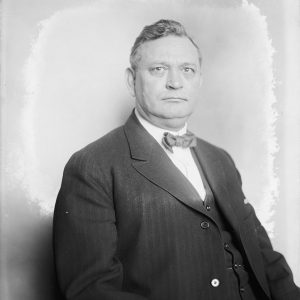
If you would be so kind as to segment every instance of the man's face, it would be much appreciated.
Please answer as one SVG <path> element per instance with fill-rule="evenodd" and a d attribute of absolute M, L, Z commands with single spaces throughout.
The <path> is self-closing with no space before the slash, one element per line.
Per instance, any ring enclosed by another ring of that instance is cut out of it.
<path fill-rule="evenodd" d="M 201 76 L 198 52 L 196 48 L 189 39 L 185 37 L 167 36 L 156 40 L 147 42 L 141 45 L 137 52 L 141 57 L 138 64 L 133 82 L 133 86 L 136 99 L 136 107 L 143 117 L 159 127 L 176 130 L 184 126 L 185 122 L 192 113 L 198 98 L 201 84 Z"/>

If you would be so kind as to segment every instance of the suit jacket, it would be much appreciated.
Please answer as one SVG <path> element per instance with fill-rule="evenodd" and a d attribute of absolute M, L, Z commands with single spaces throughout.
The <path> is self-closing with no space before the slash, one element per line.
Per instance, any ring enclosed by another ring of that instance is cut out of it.
<path fill-rule="evenodd" d="M 216 225 L 204 230 L 200 225 L 205 215 L 202 202 L 194 188 L 174 165 L 163 150 L 132 114 L 125 125 L 116 129 L 74 154 L 65 167 L 62 184 L 56 203 L 54 215 L 54 248 L 57 277 L 62 291 L 67 299 L 78 300 L 169 300 L 224 299 L 226 282 L 223 247 L 220 241 L 220 233 Z M 257 218 L 252 206 L 244 201 L 245 197 L 242 191 L 240 177 L 231 158 L 225 151 L 198 138 L 195 152 L 222 212 L 230 223 L 237 238 L 244 249 L 247 259 L 256 278 L 268 299 L 300 299 L 299 289 L 294 284 L 291 272 L 283 256 L 273 250 L 267 234 Z M 210 281 L 216 277 L 221 284 L 217 287 L 213 287 Z"/>

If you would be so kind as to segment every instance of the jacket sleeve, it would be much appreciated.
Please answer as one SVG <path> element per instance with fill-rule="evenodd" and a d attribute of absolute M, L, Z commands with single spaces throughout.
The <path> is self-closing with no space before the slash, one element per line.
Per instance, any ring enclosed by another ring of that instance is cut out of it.
<path fill-rule="evenodd" d="M 285 259 L 283 255 L 275 251 L 272 246 L 271 242 L 265 229 L 261 224 L 254 213 L 255 225 L 255 230 L 264 264 L 266 276 L 271 294 L 273 300 L 300 300 L 300 289 L 294 284 L 292 272 Z"/>
<path fill-rule="evenodd" d="M 79 152 L 72 157 L 65 168 L 61 188 L 58 195 L 55 207 L 53 225 L 53 237 L 55 266 L 59 285 L 64 297 L 71 300 L 146 300 L 142 296 L 122 291 L 123 273 L 121 263 L 116 255 L 117 245 L 117 235 L 114 205 L 109 187 L 112 183 L 106 182 L 100 171 L 91 158 Z"/>
<path fill-rule="evenodd" d="M 247 206 L 251 207 L 252 213 L 254 226 L 254 230 L 257 241 L 262 258 L 265 272 L 272 300 L 300 300 L 300 289 L 296 285 L 293 280 L 292 272 L 285 259 L 283 255 L 278 252 L 274 250 L 268 235 L 265 229 L 257 217 L 254 209 L 248 202 Z M 232 159 L 229 154 L 225 152 L 228 157 L 236 170 L 239 183 L 242 189 L 242 182 L 241 177 L 239 172 L 236 168 Z"/>

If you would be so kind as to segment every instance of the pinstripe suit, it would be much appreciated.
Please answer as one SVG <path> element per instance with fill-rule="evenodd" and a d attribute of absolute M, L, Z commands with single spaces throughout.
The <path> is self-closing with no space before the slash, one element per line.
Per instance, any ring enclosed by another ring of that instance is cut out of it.
<path fill-rule="evenodd" d="M 202 202 L 194 188 L 176 168 L 163 150 L 138 122 L 133 113 L 125 125 L 116 129 L 73 155 L 65 169 L 62 185 L 57 199 L 54 216 L 54 244 L 55 260 L 58 279 L 61 289 L 67 299 L 86 300 L 99 299 L 116 300 L 168 300 L 225 299 L 227 285 L 224 261 L 223 246 L 220 242 L 220 234 L 217 226 L 212 226 L 207 230 L 203 230 L 200 225 L 206 215 Z M 256 217 L 252 206 L 244 201 L 240 178 L 233 162 L 225 151 L 199 139 L 195 152 L 217 202 L 243 248 L 252 271 L 264 293 L 266 299 L 300 299 L 299 290 L 293 282 L 291 272 L 282 256 L 273 250 L 266 233 Z M 215 276 L 221 284 L 216 287 L 211 284 Z"/>

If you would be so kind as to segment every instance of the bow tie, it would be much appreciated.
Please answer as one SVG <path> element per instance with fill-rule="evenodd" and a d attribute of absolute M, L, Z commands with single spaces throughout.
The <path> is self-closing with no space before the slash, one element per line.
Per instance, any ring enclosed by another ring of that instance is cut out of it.
<path fill-rule="evenodd" d="M 168 132 L 165 132 L 163 137 L 162 139 L 162 143 L 166 149 L 173 153 L 173 149 L 172 148 L 173 146 L 178 147 L 186 148 L 191 147 L 195 147 L 197 143 L 196 137 L 193 133 L 189 132 L 185 134 L 180 136 L 178 135 L 176 136 Z"/>

